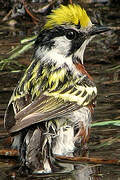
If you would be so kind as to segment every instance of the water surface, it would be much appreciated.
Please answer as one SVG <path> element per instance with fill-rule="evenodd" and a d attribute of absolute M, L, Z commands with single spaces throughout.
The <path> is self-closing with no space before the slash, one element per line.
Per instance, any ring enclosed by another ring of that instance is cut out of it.
<path fill-rule="evenodd" d="M 93 40 L 87 48 L 85 54 L 85 64 L 86 68 L 95 80 L 98 91 L 97 106 L 96 104 L 95 113 L 93 119 L 93 123 L 98 122 L 103 122 L 107 121 L 120 120 L 120 68 L 111 70 L 108 70 L 112 67 L 119 65 L 119 59 L 120 55 L 119 51 L 120 39 L 119 40 L 120 30 L 115 27 L 119 27 L 120 23 L 119 17 L 118 19 L 115 13 L 118 13 L 119 9 L 111 9 L 107 7 L 98 6 L 95 8 L 100 9 L 102 16 L 101 16 L 104 23 L 115 28 L 115 32 L 108 32 L 97 37 Z M 120 166 L 106 165 L 96 165 L 86 164 L 74 165 L 74 171 L 64 174 L 55 174 L 39 176 L 19 177 L 15 177 L 16 168 L 19 165 L 17 159 L 10 159 L 2 157 L 0 159 L 0 180 L 13 179 L 24 180 L 31 179 L 48 179 L 50 180 L 54 179 L 79 180 L 77 179 L 86 180 L 120 180 Z M 91 135 L 88 146 L 89 148 L 88 154 L 90 158 L 91 157 L 111 159 L 120 159 L 120 139 L 119 126 L 111 125 L 104 126 L 98 126 L 92 127 L 91 131 Z M 3 119 L 5 110 L 10 97 L 13 90 L 21 76 L 23 72 L 15 71 L 24 67 L 18 67 L 14 64 L 7 65 L 4 70 L 0 72 L 0 135 L 1 139 L 7 133 L 3 126 Z M 29 34 L 27 29 L 25 33 L 19 33 L 24 31 L 23 30 L 14 28 L 12 29 L 9 28 L 2 24 L 1 29 L 2 34 L 0 34 L 0 57 L 6 57 L 7 52 L 18 45 L 20 41 L 24 36 Z M 31 50 L 20 57 L 18 61 L 24 65 L 28 65 L 30 63 L 30 59 L 32 55 Z M 9 148 L 9 144 L 7 141 L 0 139 L 0 149 Z M 10 71 L 9 65 L 12 67 Z"/>

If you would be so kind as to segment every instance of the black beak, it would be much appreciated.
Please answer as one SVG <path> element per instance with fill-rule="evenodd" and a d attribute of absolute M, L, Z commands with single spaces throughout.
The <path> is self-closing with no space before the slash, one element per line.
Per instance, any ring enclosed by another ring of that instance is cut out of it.
<path fill-rule="evenodd" d="M 93 25 L 90 30 L 89 33 L 90 36 L 96 35 L 104 32 L 112 30 L 108 27 L 101 26 L 95 25 Z"/>

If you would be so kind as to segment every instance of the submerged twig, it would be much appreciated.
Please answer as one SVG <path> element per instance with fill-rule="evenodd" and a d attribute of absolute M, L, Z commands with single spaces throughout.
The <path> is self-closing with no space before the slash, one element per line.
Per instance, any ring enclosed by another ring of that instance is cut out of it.
<path fill-rule="evenodd" d="M 120 160 L 114 159 L 104 159 L 96 157 L 95 158 L 93 157 L 72 157 L 68 156 L 70 157 L 64 156 L 55 156 L 55 159 L 61 162 L 66 163 L 75 163 L 73 164 L 84 163 L 99 164 L 114 165 L 120 165 Z M 19 152 L 17 150 L 9 149 L 2 149 L 4 150 L 0 150 L 0 156 L 11 157 L 17 157 L 19 156 Z"/>
<path fill-rule="evenodd" d="M 4 156 L 13 157 L 17 157 L 19 154 L 17 150 L 11 149 L 3 149 L 1 150 L 0 151 L 0 156 Z"/>
<path fill-rule="evenodd" d="M 86 157 L 73 157 L 59 156 L 54 157 L 56 158 L 56 160 L 66 163 L 76 163 L 74 164 L 79 163 L 88 163 L 97 164 L 101 164 L 116 165 L 120 165 L 120 160 L 116 160 L 112 159 L 108 160 L 109 159 L 96 158 L 90 157 L 92 158 Z"/>

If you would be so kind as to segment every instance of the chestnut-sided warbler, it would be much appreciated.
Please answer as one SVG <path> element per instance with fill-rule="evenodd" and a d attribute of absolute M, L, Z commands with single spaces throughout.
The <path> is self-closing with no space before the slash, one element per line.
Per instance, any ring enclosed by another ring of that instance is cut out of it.
<path fill-rule="evenodd" d="M 23 165 L 34 171 L 38 170 L 40 172 L 49 172 L 57 170 L 57 164 L 54 159 L 54 155 L 66 155 L 74 153 L 76 143 L 85 143 L 88 139 L 90 123 L 91 123 L 91 117 L 94 101 L 97 95 L 97 90 L 92 78 L 85 69 L 83 62 L 83 57 L 86 46 L 95 35 L 107 31 L 108 28 L 101 26 L 97 26 L 92 23 L 85 10 L 78 5 L 72 4 L 65 6 L 61 5 L 58 9 L 53 10 L 51 14 L 47 16 L 47 21 L 36 40 L 35 45 L 34 57 L 33 60 L 15 89 L 8 105 L 5 116 L 5 126 L 14 139 L 12 147 L 19 150 Z"/>

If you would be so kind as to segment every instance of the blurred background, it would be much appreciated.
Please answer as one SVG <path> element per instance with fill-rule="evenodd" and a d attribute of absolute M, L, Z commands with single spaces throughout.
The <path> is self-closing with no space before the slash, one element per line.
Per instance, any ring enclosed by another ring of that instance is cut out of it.
<path fill-rule="evenodd" d="M 8 135 L 4 128 L 4 122 L 3 122 L 5 110 L 12 92 L 20 78 L 31 61 L 34 50 L 34 41 L 45 21 L 46 15 L 50 13 L 52 9 L 56 8 L 61 4 L 67 5 L 69 3 L 77 3 L 84 7 L 91 19 L 92 23 L 103 24 L 112 28 L 112 31 L 102 34 L 93 39 L 86 49 L 84 59 L 84 63 L 87 70 L 94 79 L 98 90 L 98 97 L 92 124 L 90 139 L 88 145 L 88 156 L 91 157 L 106 159 L 113 159 L 120 160 L 120 85 L 120 1 L 118 0 L 65 0 L 0 0 L 0 154 L 2 150 L 9 149 L 9 138 L 4 138 Z M 83 163 L 77 165 L 73 164 L 75 170 L 71 172 L 39 176 L 35 175 L 26 177 L 21 177 L 16 174 L 16 170 L 19 165 L 18 164 L 17 157 L 7 157 L 0 155 L 0 180 L 15 179 L 21 180 L 34 179 L 47 179 L 51 180 L 55 179 L 78 180 L 120 180 L 120 166 L 114 165 L 99 165 Z"/>

